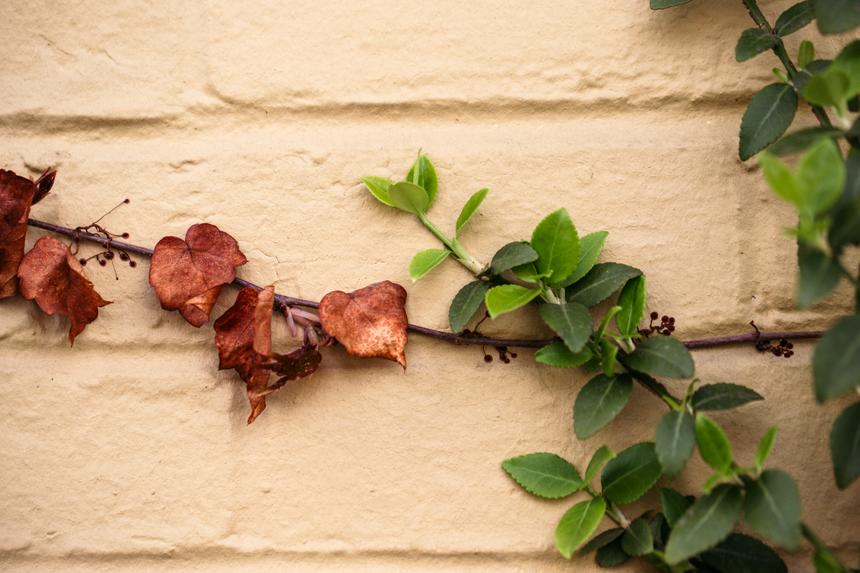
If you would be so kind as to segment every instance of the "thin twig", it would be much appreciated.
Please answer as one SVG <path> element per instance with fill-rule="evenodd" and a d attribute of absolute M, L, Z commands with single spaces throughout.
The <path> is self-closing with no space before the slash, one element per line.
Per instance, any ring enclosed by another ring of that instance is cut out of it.
<path fill-rule="evenodd" d="M 488 337 L 472 333 L 457 334 L 413 324 L 408 324 L 408 330 L 413 333 L 460 345 L 479 345 L 500 347 L 539 348 L 558 340 L 557 338 L 535 339 L 515 339 Z M 749 333 L 692 340 L 684 342 L 687 347 L 693 349 L 714 347 L 753 342 L 763 339 L 809 339 L 818 338 L 823 335 L 823 331 L 788 331 L 784 332 L 773 332 Z M 112 246 L 132 254 L 148 258 L 152 256 L 152 249 L 116 240 L 108 239 L 102 236 L 34 219 L 28 219 L 28 225 L 41 229 L 69 237 L 76 240 L 82 240 L 105 246 Z M 275 305 L 280 309 L 294 306 L 317 309 L 320 302 L 279 294 L 275 294 Z M 238 287 L 262 290 L 261 286 L 237 277 L 232 283 Z"/>

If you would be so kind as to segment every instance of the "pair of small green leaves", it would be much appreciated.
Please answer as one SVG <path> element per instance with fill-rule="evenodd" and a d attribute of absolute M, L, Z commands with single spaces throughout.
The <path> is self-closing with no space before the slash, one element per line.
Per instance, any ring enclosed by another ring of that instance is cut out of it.
<path fill-rule="evenodd" d="M 396 183 L 389 179 L 381 177 L 369 176 L 361 179 L 374 197 L 384 204 L 416 215 L 425 213 L 430 207 L 434 201 L 438 190 L 438 180 L 434 166 L 426 155 L 420 152 L 404 180 Z"/>
<path fill-rule="evenodd" d="M 810 23 L 814 18 L 811 6 L 805 0 L 790 7 L 779 16 L 772 33 L 759 28 L 752 28 L 744 31 L 737 42 L 735 54 L 737 62 L 743 62 L 775 47 L 780 43 L 780 38 L 798 31 Z"/>

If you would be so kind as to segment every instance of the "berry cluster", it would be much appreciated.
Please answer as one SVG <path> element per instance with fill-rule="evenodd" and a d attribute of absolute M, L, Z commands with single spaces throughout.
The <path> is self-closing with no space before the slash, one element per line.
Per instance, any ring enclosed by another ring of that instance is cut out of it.
<path fill-rule="evenodd" d="M 117 238 L 128 239 L 130 235 L 126 232 L 119 234 L 114 234 L 98 223 L 104 218 L 123 205 L 130 203 L 130 199 L 125 199 L 98 219 L 89 225 L 76 227 L 75 231 L 89 233 L 102 236 L 107 241 L 105 250 L 86 258 L 80 258 L 79 262 L 83 267 L 91 260 L 95 259 L 103 268 L 110 261 L 113 266 L 116 256 L 123 262 L 127 262 L 130 268 L 135 268 L 137 264 L 126 251 L 113 245 L 112 241 Z M 73 255 L 77 255 L 80 244 L 80 239 L 76 237 L 74 240 L 74 246 L 72 250 Z M 114 270 L 115 278 L 119 279 L 114 265 Z"/>
<path fill-rule="evenodd" d="M 750 324 L 755 331 L 757 338 L 755 342 L 756 349 L 761 352 L 770 352 L 775 356 L 789 358 L 794 354 L 793 348 L 794 348 L 793 344 L 785 338 L 781 338 L 776 345 L 769 339 L 760 339 L 761 333 L 754 321 L 750 321 Z"/>
<path fill-rule="evenodd" d="M 503 363 L 508 364 L 510 363 L 511 359 L 517 359 L 517 353 L 509 351 L 507 347 L 498 346 L 494 348 L 498 352 L 499 358 Z M 482 347 L 484 354 L 484 361 L 490 364 L 493 360 L 493 356 L 487 353 L 484 347 Z"/>
<path fill-rule="evenodd" d="M 651 334 L 656 333 L 665 336 L 671 336 L 675 329 L 675 318 L 667 315 L 660 316 L 658 312 L 652 311 L 649 316 L 650 320 L 649 325 L 647 329 L 638 329 L 638 333 L 646 338 Z M 660 323 L 655 325 L 655 321 L 660 317 Z"/>

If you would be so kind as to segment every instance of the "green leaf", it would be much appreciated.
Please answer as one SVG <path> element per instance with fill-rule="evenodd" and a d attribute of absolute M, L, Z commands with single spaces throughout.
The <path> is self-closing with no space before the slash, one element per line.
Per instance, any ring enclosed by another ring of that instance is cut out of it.
<path fill-rule="evenodd" d="M 755 530 L 787 550 L 793 551 L 800 547 L 801 535 L 801 511 L 799 494 L 794 480 L 784 471 L 775 469 L 764 470 L 757 480 L 747 485 L 744 512 L 745 522 Z"/>
<path fill-rule="evenodd" d="M 843 318 L 827 331 L 815 347 L 813 358 L 813 374 L 816 397 L 819 402 L 823 402 L 845 394 L 860 386 L 860 314 Z"/>
<path fill-rule="evenodd" d="M 675 524 L 666 547 L 665 556 L 668 563 L 677 564 L 718 544 L 730 534 L 741 516 L 743 501 L 740 489 L 731 485 L 720 485 L 708 494 L 695 502 Z"/>
<path fill-rule="evenodd" d="M 652 552 L 654 548 L 654 541 L 650 527 L 647 521 L 640 517 L 631 522 L 622 537 L 622 547 L 625 552 L 632 556 L 642 556 Z"/>
<path fill-rule="evenodd" d="M 535 263 L 528 263 L 515 267 L 511 271 L 521 280 L 534 283 L 538 283 L 548 275 L 538 272 Z"/>
<path fill-rule="evenodd" d="M 792 86 L 780 83 L 775 83 L 767 86 L 754 95 L 743 116 L 740 131 L 740 142 L 739 153 L 741 160 L 746 160 L 765 148 L 779 138 L 786 130 L 793 120 L 798 104 L 798 98 Z"/>
<path fill-rule="evenodd" d="M 638 325 L 644 315 L 646 299 L 646 287 L 645 276 L 642 275 L 628 281 L 618 297 L 618 304 L 622 308 L 615 316 L 615 322 L 620 334 L 624 335 L 631 336 L 636 334 Z"/>
<path fill-rule="evenodd" d="M 819 214 L 825 212 L 836 203 L 843 191 L 845 182 L 845 166 L 836 143 L 830 139 L 821 139 L 816 143 L 800 158 L 795 176 L 802 193 L 801 197 L 803 208 L 814 214 Z"/>
<path fill-rule="evenodd" d="M 516 285 L 503 285 L 496 286 L 488 290 L 485 296 L 485 302 L 487 310 L 493 320 L 501 315 L 512 311 L 524 306 L 541 294 L 539 289 L 531 289 Z"/>
<path fill-rule="evenodd" d="M 703 414 L 697 414 L 695 424 L 696 442 L 701 456 L 708 465 L 722 474 L 727 473 L 733 461 L 731 444 L 720 426 L 711 419 Z"/>
<path fill-rule="evenodd" d="M 817 21 L 819 31 L 824 34 L 836 34 L 849 31 L 860 25 L 860 2 L 857 0 L 810 0 L 811 7 Z"/>
<path fill-rule="evenodd" d="M 531 494 L 548 499 L 557 499 L 566 497 L 584 488 L 585 484 L 574 466 L 560 456 L 550 453 L 533 453 L 508 459 L 502 463 L 502 467 L 516 483 Z"/>
<path fill-rule="evenodd" d="M 601 365 L 605 375 L 610 377 L 614 376 L 617 356 L 618 355 L 619 347 L 614 344 L 608 339 L 603 339 L 600 343 L 602 354 Z"/>
<path fill-rule="evenodd" d="M 808 40 L 803 40 L 800 44 L 798 50 L 797 64 L 800 69 L 806 69 L 810 63 L 815 60 L 815 51 L 814 44 Z M 799 86 L 797 90 L 800 90 Z"/>
<path fill-rule="evenodd" d="M 650 8 L 653 10 L 659 10 L 673 7 L 685 4 L 691 1 L 689 0 L 650 0 Z"/>
<path fill-rule="evenodd" d="M 835 253 L 839 253 L 846 246 L 851 244 L 856 245 L 860 244 L 860 197 L 856 197 L 840 203 L 835 207 L 833 218 L 828 234 L 828 241 Z"/>
<path fill-rule="evenodd" d="M 456 236 L 460 235 L 461 231 L 467 224 L 484 200 L 489 191 L 487 188 L 483 188 L 472 195 L 464 205 L 456 221 Z"/>
<path fill-rule="evenodd" d="M 836 482 L 839 489 L 846 489 L 860 474 L 860 402 L 857 402 L 844 410 L 835 421 L 830 436 L 830 446 Z"/>
<path fill-rule="evenodd" d="M 536 261 L 538 258 L 538 253 L 526 242 L 522 241 L 518 241 L 507 244 L 498 250 L 494 256 L 491 263 L 491 272 L 495 275 L 499 275 L 506 271 L 519 266 Z"/>
<path fill-rule="evenodd" d="M 808 2 L 802 1 L 790 7 L 779 16 L 774 27 L 775 33 L 781 37 L 784 37 L 802 29 L 814 19 L 814 15 Z"/>
<path fill-rule="evenodd" d="M 653 443 L 649 442 L 643 442 L 632 446 L 622 451 L 613 459 L 608 462 L 603 471 L 601 476 L 602 494 L 614 503 L 625 504 L 634 502 L 650 489 L 661 475 L 661 467 Z"/>
<path fill-rule="evenodd" d="M 467 284 L 459 290 L 453 299 L 449 311 L 449 323 L 453 332 L 458 333 L 462 331 L 478 310 L 483 302 L 490 285 L 485 281 L 477 280 Z"/>
<path fill-rule="evenodd" d="M 409 268 L 409 272 L 410 276 L 413 281 L 420 279 L 445 260 L 451 252 L 446 249 L 427 249 L 416 254 L 411 261 Z"/>
<path fill-rule="evenodd" d="M 627 265 L 609 262 L 597 264 L 580 280 L 571 288 L 567 296 L 568 302 L 576 302 L 590 308 L 609 298 L 612 294 L 621 288 L 630 280 L 642 274 L 640 270 Z"/>
<path fill-rule="evenodd" d="M 819 550 L 816 550 L 813 556 L 813 562 L 816 573 L 846 573 L 846 569 L 839 564 L 831 553 Z"/>
<path fill-rule="evenodd" d="M 573 272 L 577 264 L 579 256 L 579 240 L 576 229 L 565 209 L 559 209 L 546 217 L 536 226 L 531 239 L 531 246 L 538 254 L 537 268 L 539 272 L 548 273 L 547 283 L 551 286 L 558 286 Z"/>
<path fill-rule="evenodd" d="M 750 388 L 740 385 L 728 383 L 707 384 L 698 388 L 693 395 L 691 402 L 694 409 L 698 411 L 709 411 L 733 409 L 753 401 L 764 400 L 762 396 Z"/>
<path fill-rule="evenodd" d="M 389 179 L 381 177 L 368 176 L 361 179 L 372 195 L 378 200 L 384 204 L 390 206 L 395 206 L 389 195 L 389 189 L 393 182 Z"/>
<path fill-rule="evenodd" d="M 579 393 L 574 404 L 574 428 L 576 436 L 581 439 L 586 439 L 597 432 L 612 421 L 623 409 L 630 399 L 633 384 L 632 377 L 626 374 L 609 377 L 604 374 L 600 374 L 590 380 Z"/>
<path fill-rule="evenodd" d="M 694 374 L 694 363 L 691 355 L 683 343 L 673 337 L 660 335 L 648 338 L 639 342 L 634 352 L 626 356 L 622 362 L 634 370 L 655 376 L 661 376 L 680 379 L 691 378 Z"/>
<path fill-rule="evenodd" d="M 608 235 L 608 231 L 597 231 L 580 238 L 580 250 L 579 259 L 574 271 L 558 286 L 565 287 L 565 288 L 575 283 L 581 279 L 593 268 L 603 249 L 605 241 Z"/>
<path fill-rule="evenodd" d="M 406 177 L 406 181 L 410 182 L 422 188 L 426 191 L 428 198 L 427 209 L 431 206 L 434 201 L 437 194 L 438 186 L 438 181 L 436 172 L 432 163 L 426 155 L 420 152 L 417 158 Z"/>
<path fill-rule="evenodd" d="M 565 558 L 570 559 L 573 552 L 585 543 L 598 527 L 605 513 L 606 504 L 603 498 L 597 497 L 580 502 L 569 509 L 562 517 L 556 529 L 555 536 L 556 548 Z"/>
<path fill-rule="evenodd" d="M 592 318 L 587 308 L 577 303 L 563 303 L 559 304 L 544 304 L 539 307 L 539 314 L 546 324 L 556 333 L 573 353 L 580 352 L 592 334 Z"/>
<path fill-rule="evenodd" d="M 774 193 L 784 200 L 799 208 L 802 204 L 802 193 L 798 183 L 791 172 L 787 165 L 781 160 L 769 153 L 764 153 L 759 156 L 758 160 L 765 178 Z"/>
<path fill-rule="evenodd" d="M 855 96 L 860 90 L 860 40 L 855 40 L 845 46 L 834 60 L 831 66 L 832 70 L 844 73 L 849 79 L 848 96 Z"/>
<path fill-rule="evenodd" d="M 535 360 L 539 363 L 551 366 L 565 368 L 571 368 L 578 367 L 586 363 L 592 356 L 591 350 L 586 347 L 577 353 L 571 352 L 564 342 L 558 341 L 543 347 L 535 353 Z"/>
<path fill-rule="evenodd" d="M 736 61 L 741 62 L 746 61 L 762 53 L 771 49 L 777 45 L 778 41 L 777 37 L 759 28 L 751 28 L 744 31 L 741 35 L 736 45 L 735 53 Z"/>
<path fill-rule="evenodd" d="M 421 187 L 409 182 L 400 182 L 391 185 L 389 189 L 389 196 L 393 206 L 404 211 L 416 214 L 423 214 L 429 206 L 430 202 L 427 192 Z"/>
<path fill-rule="evenodd" d="M 595 560 L 598 565 L 603 568 L 608 568 L 615 567 L 624 563 L 630 559 L 629 555 L 625 553 L 621 545 L 621 537 L 599 548 L 597 551 Z"/>
<path fill-rule="evenodd" d="M 580 554 L 584 555 L 596 549 L 599 549 L 620 538 L 626 529 L 619 527 L 614 527 L 606 530 L 595 536 L 587 543 L 581 547 Z"/>
<path fill-rule="evenodd" d="M 821 73 L 814 75 L 806 81 L 802 93 L 803 97 L 812 104 L 827 107 L 831 106 L 840 107 L 850 95 L 850 78 L 843 72 L 839 70 L 832 70 L 828 69 Z"/>
<path fill-rule="evenodd" d="M 732 533 L 722 542 L 713 548 L 701 554 L 699 559 L 719 573 L 788 573 L 787 566 L 775 551 L 760 541 L 747 535 L 738 533 Z"/>
<path fill-rule="evenodd" d="M 670 527 L 674 528 L 677 522 L 687 510 L 695 501 L 688 496 L 684 496 L 672 488 L 663 488 L 660 490 L 661 500 L 661 504 L 663 512 Z"/>
<path fill-rule="evenodd" d="M 675 476 L 683 469 L 695 446 L 696 441 L 695 422 L 694 417 L 687 412 L 671 411 L 663 416 L 656 429 L 655 445 L 657 454 L 665 474 L 671 477 Z"/>
<path fill-rule="evenodd" d="M 804 309 L 816 303 L 828 295 L 838 284 L 842 277 L 841 269 L 837 261 L 821 251 L 804 243 L 798 242 L 798 262 L 799 274 L 796 295 L 796 301 L 799 308 Z"/>
<path fill-rule="evenodd" d="M 762 469 L 773 447 L 778 428 L 776 426 L 772 426 L 767 430 L 758 443 L 755 456 L 755 464 L 758 471 Z"/>
<path fill-rule="evenodd" d="M 769 147 L 768 152 L 780 156 L 790 155 L 796 153 L 804 151 L 821 138 L 837 138 L 842 135 L 842 131 L 838 129 L 830 127 L 812 127 L 803 129 L 797 131 L 786 135 Z"/>
<path fill-rule="evenodd" d="M 585 474 L 585 482 L 590 483 L 593 478 L 608 461 L 614 458 L 616 454 L 607 446 L 603 445 L 593 455 L 587 466 Z"/>

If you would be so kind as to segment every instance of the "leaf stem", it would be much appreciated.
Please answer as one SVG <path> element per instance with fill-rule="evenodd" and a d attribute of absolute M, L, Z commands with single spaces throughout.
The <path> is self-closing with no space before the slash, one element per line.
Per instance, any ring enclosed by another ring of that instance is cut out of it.
<path fill-rule="evenodd" d="M 473 274 L 477 276 L 483 273 L 486 267 L 468 252 L 456 238 L 449 238 L 423 213 L 418 212 L 417 216 L 422 223 L 446 248 L 452 252 L 460 263 Z"/>
<path fill-rule="evenodd" d="M 841 569 L 843 571 L 847 573 L 849 570 L 841 560 L 834 554 L 805 522 L 801 522 L 801 528 L 803 537 L 813 546 L 816 551 L 832 559 Z"/>

